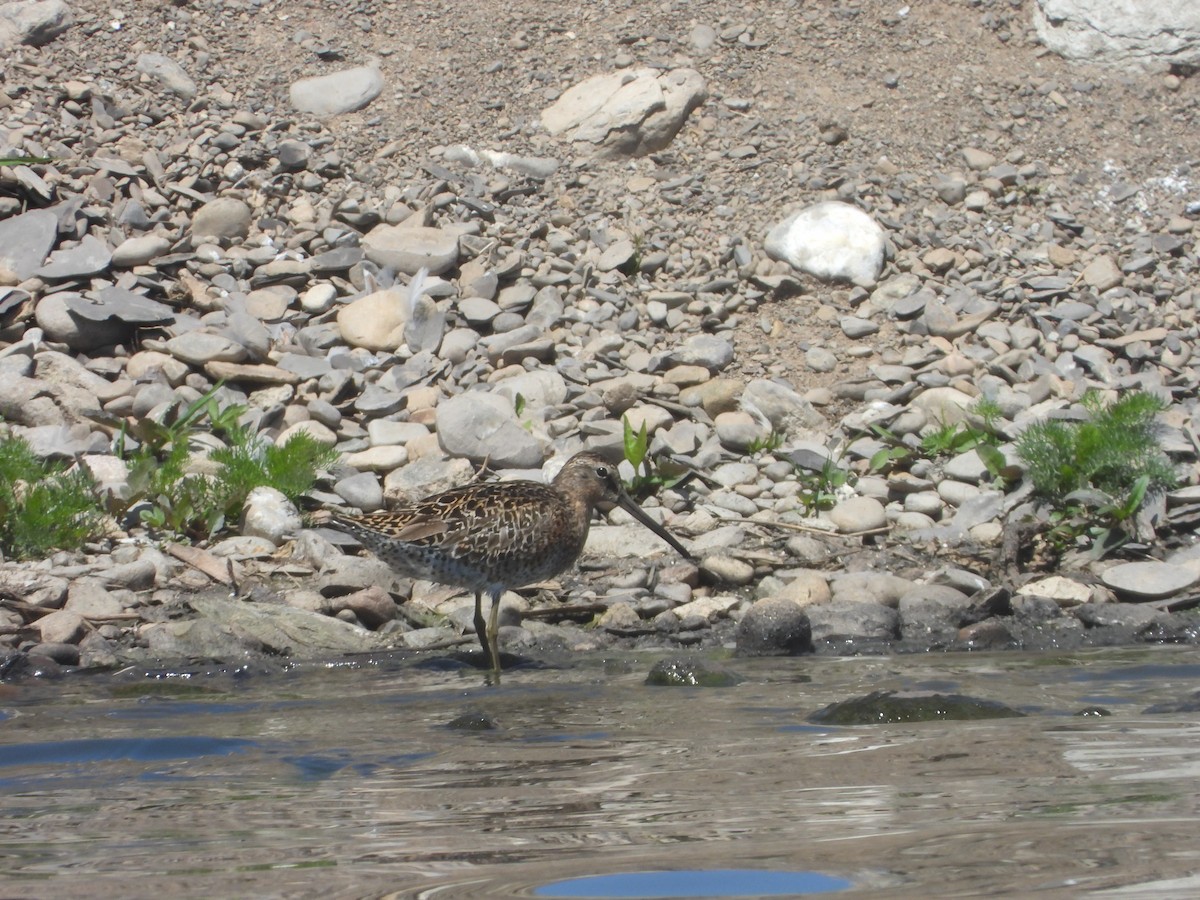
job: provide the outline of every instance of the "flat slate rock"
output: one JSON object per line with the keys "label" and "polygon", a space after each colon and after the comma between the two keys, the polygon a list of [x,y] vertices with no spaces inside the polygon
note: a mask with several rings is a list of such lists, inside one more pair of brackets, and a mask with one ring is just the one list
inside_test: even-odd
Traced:
{"label": "flat slate rock", "polygon": [[1172,596],[1190,587],[1197,579],[1197,573],[1185,567],[1154,561],[1141,561],[1115,565],[1103,572],[1100,578],[1108,587],[1124,595],[1150,600]]}
{"label": "flat slate rock", "polygon": [[77,245],[56,251],[47,263],[34,273],[47,280],[60,280],[84,277],[97,274],[106,270],[111,263],[112,255],[107,243],[92,235],[85,235]]}
{"label": "flat slate rock", "polygon": [[71,296],[66,302],[67,308],[76,315],[89,320],[99,322],[114,319],[130,324],[146,325],[167,323],[174,320],[175,312],[171,307],[143,295],[114,286],[109,286],[87,295]]}
{"label": "flat slate rock", "polygon": [[300,79],[289,87],[289,96],[292,106],[298,110],[319,116],[330,116],[361,109],[367,105],[380,94],[384,86],[384,77],[378,69],[368,66],[361,66],[326,75]]}
{"label": "flat slate rock", "polygon": [[21,281],[25,280],[41,267],[53,247],[57,233],[58,221],[57,216],[48,210],[35,210],[5,219],[0,219],[0,270],[8,269]]}

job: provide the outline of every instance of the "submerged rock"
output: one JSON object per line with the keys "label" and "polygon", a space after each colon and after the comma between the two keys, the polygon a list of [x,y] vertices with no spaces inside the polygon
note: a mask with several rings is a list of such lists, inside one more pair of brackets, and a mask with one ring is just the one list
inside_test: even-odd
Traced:
{"label": "submerged rock", "polygon": [[916,692],[876,691],[864,696],[831,704],[809,716],[810,722],[842,726],[947,720],[970,720],[1017,717],[1026,715],[999,702],[955,694]]}
{"label": "submerged rock", "polygon": [[710,666],[699,660],[684,658],[670,658],[658,661],[648,673],[645,684],[649,686],[687,686],[710,687],[729,687],[738,683],[740,679],[732,673]]}

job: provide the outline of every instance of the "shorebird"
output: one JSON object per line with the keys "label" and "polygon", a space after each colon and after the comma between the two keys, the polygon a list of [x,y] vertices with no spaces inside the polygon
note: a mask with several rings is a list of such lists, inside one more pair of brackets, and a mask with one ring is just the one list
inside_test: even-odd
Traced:
{"label": "shorebird", "polygon": [[[631,499],[622,486],[615,466],[596,453],[584,451],[571,457],[550,484],[526,480],[482,482],[454,488],[392,510],[360,515],[349,515],[330,511],[327,525],[350,535],[403,576],[462,587],[475,592],[474,624],[485,658],[499,674],[498,615],[502,592],[548,579],[572,565],[584,548],[594,508],[602,504],[617,504],[689,560],[690,552]],[[485,624],[481,598],[486,592],[491,598],[490,616]]]}

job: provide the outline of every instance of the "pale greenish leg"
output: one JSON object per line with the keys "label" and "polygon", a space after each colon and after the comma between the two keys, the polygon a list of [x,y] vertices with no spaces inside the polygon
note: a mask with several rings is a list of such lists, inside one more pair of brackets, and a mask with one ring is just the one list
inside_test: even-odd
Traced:
{"label": "pale greenish leg", "polygon": [[492,668],[495,673],[501,672],[500,654],[498,644],[498,619],[502,590],[497,590],[492,593],[492,603],[490,613],[490,618],[487,631],[488,639],[490,643]]}

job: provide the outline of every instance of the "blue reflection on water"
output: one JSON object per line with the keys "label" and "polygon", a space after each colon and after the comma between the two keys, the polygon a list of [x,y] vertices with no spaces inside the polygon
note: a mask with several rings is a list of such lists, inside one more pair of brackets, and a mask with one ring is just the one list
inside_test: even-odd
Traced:
{"label": "blue reflection on water", "polygon": [[64,741],[0,745],[0,767],[53,764],[58,765],[122,760],[143,761],[155,761],[217,755],[223,756],[241,752],[258,744],[246,739],[194,736],[175,736],[171,737],[86,739]]}
{"label": "blue reflection on water", "polygon": [[533,892],[535,896],[559,898],[592,898],[598,900],[613,898],[664,898],[776,896],[791,896],[839,891],[850,887],[852,883],[845,879],[807,871],[773,871],[742,869],[716,869],[627,873],[586,877],[555,882],[538,887]]}

